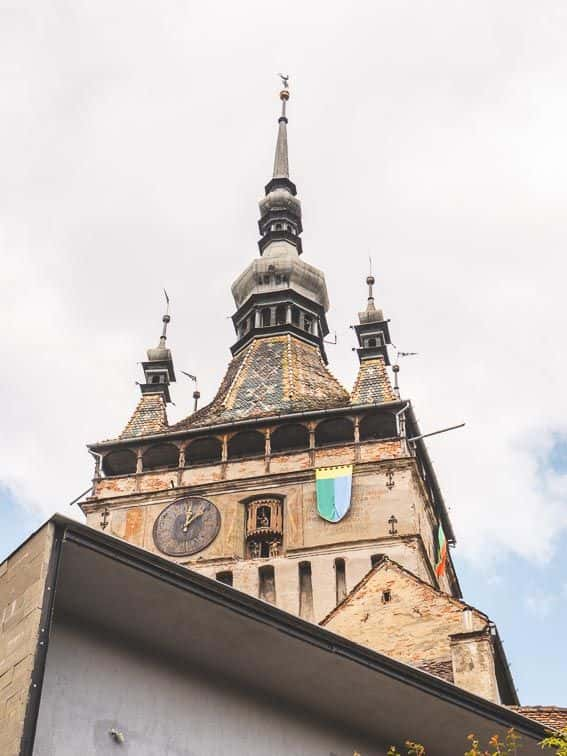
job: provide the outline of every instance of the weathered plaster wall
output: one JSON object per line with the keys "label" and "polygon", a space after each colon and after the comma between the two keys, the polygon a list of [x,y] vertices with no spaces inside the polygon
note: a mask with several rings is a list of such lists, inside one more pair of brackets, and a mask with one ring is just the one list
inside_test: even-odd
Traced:
{"label": "weathered plaster wall", "polygon": [[[420,547],[415,534],[420,532],[421,523],[427,528],[431,542],[431,527],[425,513],[428,505],[421,498],[423,491],[416,485],[412,461],[394,460],[386,464],[366,464],[355,467],[351,509],[340,523],[328,523],[317,515],[315,480],[312,471],[247,478],[181,490],[168,488],[148,498],[147,494],[113,505],[109,515],[109,532],[156,553],[152,532],[155,520],[167,504],[188,493],[206,495],[221,511],[221,531],[211,545],[191,558],[177,560],[212,577],[221,570],[232,570],[234,578],[234,586],[255,596],[259,595],[258,572],[260,565],[273,564],[276,576],[276,604],[287,611],[299,613],[299,590],[298,561],[309,561],[312,569],[314,620],[320,621],[336,604],[336,579],[334,561],[339,557],[346,561],[347,590],[351,590],[370,569],[372,555],[385,553],[425,580],[432,581],[432,568],[427,562],[427,552]],[[245,501],[252,495],[265,496],[273,493],[283,496],[283,519],[284,525],[283,554],[286,558],[251,560],[245,559]],[[100,511],[91,511],[87,521],[96,528],[100,523]],[[398,519],[393,535],[389,521],[393,514]]]}
{"label": "weathered plaster wall", "polygon": [[53,534],[51,525],[47,525],[25,543],[10,557],[0,565],[0,755],[5,756],[17,756],[20,752],[20,742],[22,737],[24,720],[40,632],[40,620]]}
{"label": "weathered plaster wall", "polygon": [[[55,623],[50,644],[34,756],[75,756],[80,753],[98,756],[120,753],[136,756],[178,756],[275,755],[320,756],[324,754],[351,756],[356,751],[368,756],[378,756],[386,752],[353,733],[342,732],[333,722],[320,720],[306,712],[298,712],[266,696],[256,697],[210,676],[154,656],[150,649],[136,650],[115,639],[68,622]],[[119,747],[108,734],[113,727],[124,733],[125,743]]]}
{"label": "weathered plaster wall", "polygon": [[495,702],[499,702],[500,698],[495,668],[494,648],[490,632],[488,628],[484,631],[459,633],[451,636],[451,648],[454,682],[461,687]]}
{"label": "weathered plaster wall", "polygon": [[[325,624],[327,628],[356,642],[405,662],[416,665],[429,661],[450,661],[452,656],[450,635],[463,631],[463,605],[414,578],[390,563],[386,563],[367,579],[354,596],[334,612]],[[474,609],[469,614],[470,630],[481,630],[487,627],[488,619]],[[384,601],[384,591],[390,591],[389,601]]]}

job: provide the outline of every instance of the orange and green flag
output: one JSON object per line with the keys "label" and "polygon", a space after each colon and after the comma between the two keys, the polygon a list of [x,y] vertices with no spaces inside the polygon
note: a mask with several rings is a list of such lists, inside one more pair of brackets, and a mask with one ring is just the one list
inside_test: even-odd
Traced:
{"label": "orange and green flag", "polygon": [[441,523],[438,527],[437,546],[437,562],[435,568],[435,572],[438,578],[445,574],[447,557],[447,542]]}
{"label": "orange and green flag", "polygon": [[352,487],[352,464],[316,469],[316,489],[318,514],[324,519],[332,523],[338,522],[346,515],[350,508]]}

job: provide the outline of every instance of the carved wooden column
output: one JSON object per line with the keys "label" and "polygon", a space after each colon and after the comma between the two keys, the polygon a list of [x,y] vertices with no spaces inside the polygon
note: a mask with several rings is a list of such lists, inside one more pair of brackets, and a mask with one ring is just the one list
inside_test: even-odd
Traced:
{"label": "carved wooden column", "polygon": [[228,455],[228,435],[224,434],[222,437],[222,442],[221,465],[221,480],[226,478]]}
{"label": "carved wooden column", "polygon": [[356,463],[360,462],[360,420],[359,416],[355,416],[354,421],[354,432],[355,454],[355,461]]}
{"label": "carved wooden column", "polygon": [[313,467],[315,464],[315,427],[316,429],[315,423],[311,422],[308,424],[309,436],[309,447],[310,463]]}
{"label": "carved wooden column", "polygon": [[185,467],[186,462],[185,457],[185,446],[181,446],[179,449],[178,472],[177,477],[177,485],[178,487],[182,485],[183,472]]}

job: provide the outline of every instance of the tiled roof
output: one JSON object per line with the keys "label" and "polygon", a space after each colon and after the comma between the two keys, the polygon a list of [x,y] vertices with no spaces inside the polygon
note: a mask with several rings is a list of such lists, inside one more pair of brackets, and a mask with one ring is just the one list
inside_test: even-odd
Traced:
{"label": "tiled roof", "polygon": [[168,430],[168,424],[166,412],[165,402],[162,394],[144,394],[141,398],[133,414],[119,438],[124,439],[135,438],[162,432]]}
{"label": "tiled roof", "polygon": [[551,706],[508,706],[514,711],[540,723],[554,730],[558,730],[567,728],[567,708]]}
{"label": "tiled roof", "polygon": [[179,430],[259,417],[320,409],[348,406],[350,401],[348,392],[331,373],[323,362],[318,348],[288,334],[254,339],[232,359],[217,395],[210,404],[173,426],[170,430]]}
{"label": "tiled roof", "polygon": [[390,383],[383,358],[380,356],[375,358],[362,360],[352,393],[351,398],[352,404],[362,404],[379,403],[389,401],[394,401],[396,397]]}

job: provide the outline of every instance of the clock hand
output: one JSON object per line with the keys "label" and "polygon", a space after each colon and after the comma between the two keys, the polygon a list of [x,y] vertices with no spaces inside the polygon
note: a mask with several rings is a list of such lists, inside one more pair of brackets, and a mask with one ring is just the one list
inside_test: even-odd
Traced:
{"label": "clock hand", "polygon": [[182,529],[185,534],[191,521],[194,517],[192,506],[191,506],[186,509],[184,525]]}
{"label": "clock hand", "polygon": [[190,521],[191,524],[195,522],[198,519],[203,516],[203,515],[202,511],[201,513],[192,516],[192,517]]}

